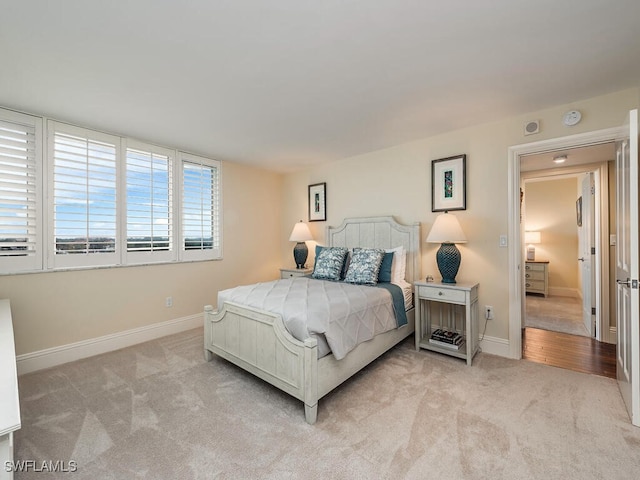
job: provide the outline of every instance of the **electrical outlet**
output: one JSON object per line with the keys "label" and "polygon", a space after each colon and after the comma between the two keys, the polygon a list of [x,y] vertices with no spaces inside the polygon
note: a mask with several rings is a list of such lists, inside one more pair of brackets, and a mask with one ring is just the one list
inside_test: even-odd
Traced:
{"label": "electrical outlet", "polygon": [[488,320],[490,320],[494,318],[493,315],[493,307],[488,305],[485,305],[485,318]]}
{"label": "electrical outlet", "polygon": [[166,296],[165,305],[167,307],[172,307],[173,305],[173,301],[171,296],[167,297]]}

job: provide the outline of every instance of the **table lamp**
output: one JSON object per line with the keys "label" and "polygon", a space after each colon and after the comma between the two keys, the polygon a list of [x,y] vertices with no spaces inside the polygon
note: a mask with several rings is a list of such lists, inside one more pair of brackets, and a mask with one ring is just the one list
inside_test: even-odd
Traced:
{"label": "table lamp", "polygon": [[289,239],[289,241],[293,241],[297,242],[293,250],[293,254],[297,269],[305,268],[305,263],[308,256],[308,249],[305,242],[308,240],[313,240],[309,227],[302,220],[295,224]]}
{"label": "table lamp", "polygon": [[458,243],[466,243],[466,237],[460,226],[458,219],[452,214],[445,212],[437,217],[426,240],[429,243],[442,243],[437,252],[436,257],[438,268],[442,276],[442,283],[456,284],[455,280],[461,261],[461,255],[455,244]]}
{"label": "table lamp", "polygon": [[525,231],[525,242],[528,246],[527,247],[527,261],[535,261],[535,249],[534,244],[538,244],[541,243],[541,231]]}

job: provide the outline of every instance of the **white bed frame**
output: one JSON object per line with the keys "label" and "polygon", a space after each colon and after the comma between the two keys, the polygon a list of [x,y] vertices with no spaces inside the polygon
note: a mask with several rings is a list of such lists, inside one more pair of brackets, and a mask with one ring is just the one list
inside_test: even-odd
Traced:
{"label": "white bed frame", "polygon": [[[204,307],[204,349],[206,361],[210,361],[215,353],[304,402],[306,420],[310,425],[316,422],[318,400],[395,345],[414,332],[415,316],[413,308],[407,312],[408,324],[397,329],[381,334],[358,346],[339,362],[331,354],[317,359],[317,339],[308,339],[302,342],[294,338],[286,329],[280,315],[226,301],[216,312],[210,304]],[[403,245],[407,253],[406,280],[411,282],[420,276],[420,243],[419,224],[405,226],[398,223],[391,217],[348,218],[338,227],[327,227],[326,239],[329,246],[376,248],[392,248]]]}

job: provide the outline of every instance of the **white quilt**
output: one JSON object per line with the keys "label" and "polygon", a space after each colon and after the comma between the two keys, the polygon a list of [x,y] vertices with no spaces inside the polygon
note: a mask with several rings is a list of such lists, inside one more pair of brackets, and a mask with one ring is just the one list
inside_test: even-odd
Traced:
{"label": "white quilt", "polygon": [[218,309],[226,300],[264,310],[281,315],[288,331],[299,340],[323,335],[335,358],[341,359],[358,344],[368,340],[381,333],[396,328],[396,322],[391,294],[385,289],[373,287],[312,279],[307,277],[297,277],[290,279],[285,279],[238,287],[218,292]]}

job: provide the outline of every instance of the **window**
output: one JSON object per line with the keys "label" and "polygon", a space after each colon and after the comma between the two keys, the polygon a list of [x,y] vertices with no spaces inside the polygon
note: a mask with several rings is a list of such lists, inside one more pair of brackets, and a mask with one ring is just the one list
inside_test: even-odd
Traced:
{"label": "window", "polygon": [[49,122],[49,160],[52,172],[50,214],[53,226],[49,239],[53,254],[49,258],[49,265],[54,268],[63,267],[93,266],[118,264],[117,170],[118,160],[119,138],[108,135],[54,122]]}
{"label": "window", "polygon": [[38,270],[42,268],[42,250],[41,191],[42,187],[41,174],[41,152],[42,122],[38,118],[0,109],[0,272],[14,272]]}
{"label": "window", "polygon": [[171,149],[51,120],[23,114],[0,108],[0,274],[62,269],[219,259],[222,251],[221,212],[221,168],[219,162]]}
{"label": "window", "polygon": [[221,257],[221,239],[220,228],[221,222],[220,207],[220,166],[217,162],[181,152],[182,188],[182,220],[181,251],[183,259],[209,259]]}
{"label": "window", "polygon": [[165,261],[174,259],[172,189],[173,152],[159,147],[128,141],[126,151],[126,241],[127,263]]}

